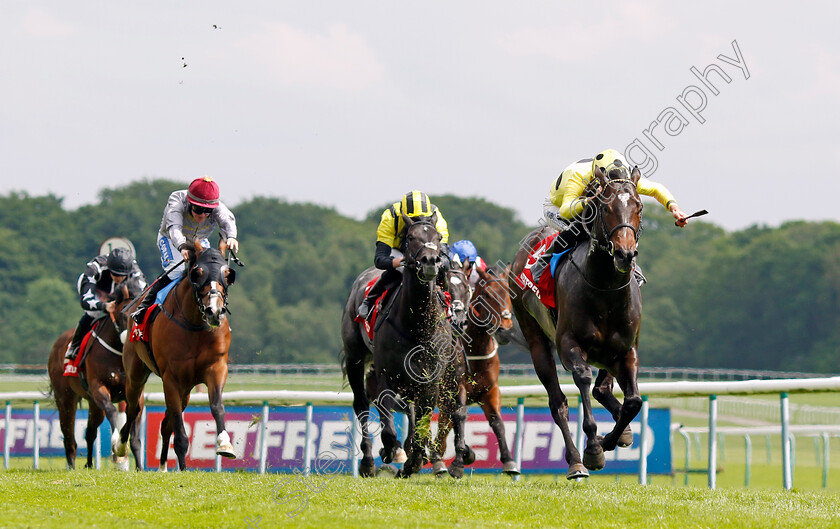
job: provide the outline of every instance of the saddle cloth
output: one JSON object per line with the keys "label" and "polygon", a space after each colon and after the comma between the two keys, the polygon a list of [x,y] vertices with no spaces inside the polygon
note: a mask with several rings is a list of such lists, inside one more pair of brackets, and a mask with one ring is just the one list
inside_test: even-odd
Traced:
{"label": "saddle cloth", "polygon": [[[355,317],[354,321],[363,324],[366,333],[369,339],[373,340],[375,324],[379,311],[389,290],[386,289],[375,301],[372,311],[368,320],[365,319],[358,315]],[[378,277],[373,279],[367,284],[364,292],[366,296],[378,279]]]}
{"label": "saddle cloth", "polygon": [[556,232],[540,240],[531,251],[523,271],[515,278],[520,287],[531,290],[544,305],[551,308],[556,308],[555,293],[555,275],[558,264],[564,255],[568,253],[570,249],[552,255],[548,270],[540,269],[536,280],[532,272],[537,272],[535,266],[543,255],[550,249],[559,232]]}
{"label": "saddle cloth", "polygon": [[[83,362],[87,355],[87,345],[92,336],[92,329],[84,337],[81,343],[79,351],[74,360],[64,364],[64,371],[63,376],[68,377],[79,377],[79,371]],[[96,327],[96,322],[93,327]]]}

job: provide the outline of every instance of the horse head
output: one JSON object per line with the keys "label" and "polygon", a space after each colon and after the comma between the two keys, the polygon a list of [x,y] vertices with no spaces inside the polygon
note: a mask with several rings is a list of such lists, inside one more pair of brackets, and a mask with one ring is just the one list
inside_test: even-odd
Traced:
{"label": "horse head", "polygon": [[492,333],[500,331],[508,331],[513,327],[511,297],[507,285],[507,270],[498,271],[491,266],[485,271],[476,266],[479,279],[470,308],[471,313],[470,319],[479,326],[490,328]]}
{"label": "horse head", "polygon": [[465,271],[469,264],[465,262],[461,269],[456,268],[452,268],[446,272],[447,277],[448,291],[451,297],[452,323],[462,329],[467,324],[467,307],[469,306],[472,293],[472,289]]}
{"label": "horse head", "polygon": [[596,168],[595,175],[602,190],[593,203],[595,219],[592,228],[592,237],[597,247],[611,255],[614,261],[615,269],[622,274],[630,273],[632,262],[638,253],[637,248],[641,227],[641,218],[643,206],[637,191],[637,185],[641,175],[637,166],[628,177],[626,170],[608,170],[606,175],[600,168]]}
{"label": "horse head", "polygon": [[193,289],[196,302],[205,322],[212,327],[218,327],[227,309],[227,293],[229,286],[235,282],[235,271],[228,267],[221,252],[213,248],[204,248],[197,239],[194,244],[195,250],[195,257],[191,264],[188,277]]}
{"label": "horse head", "polygon": [[402,217],[406,225],[405,246],[406,267],[414,271],[421,283],[429,283],[436,278],[442,265],[442,260],[440,254],[441,236],[436,229],[437,215],[436,213],[430,217],[424,217],[413,219],[403,213]]}

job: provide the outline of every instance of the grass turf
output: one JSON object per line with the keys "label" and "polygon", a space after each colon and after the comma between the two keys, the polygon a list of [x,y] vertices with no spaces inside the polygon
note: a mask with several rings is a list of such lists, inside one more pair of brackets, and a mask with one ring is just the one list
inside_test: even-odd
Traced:
{"label": "grass turf", "polygon": [[421,475],[407,480],[312,476],[307,483],[294,475],[261,475],[250,473],[121,473],[113,471],[32,471],[14,470],[0,473],[0,524],[4,527],[118,527],[123,525],[180,528],[203,527],[262,528],[291,526],[303,528],[347,527],[457,527],[461,529],[499,527],[528,527],[670,528],[699,527],[731,528],[752,527],[840,527],[837,516],[840,494],[835,492],[791,491],[756,489],[729,489],[713,490],[611,482],[604,480],[577,482],[535,478],[515,483],[506,478],[468,477],[460,481]]}

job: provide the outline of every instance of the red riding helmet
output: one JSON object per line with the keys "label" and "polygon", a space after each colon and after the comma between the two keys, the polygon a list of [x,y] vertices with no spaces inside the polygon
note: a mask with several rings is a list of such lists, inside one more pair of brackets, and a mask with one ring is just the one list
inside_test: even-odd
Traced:
{"label": "red riding helmet", "polygon": [[188,201],[192,204],[200,207],[211,208],[216,208],[219,204],[219,187],[209,175],[204,177],[195,179],[190,185],[188,191]]}

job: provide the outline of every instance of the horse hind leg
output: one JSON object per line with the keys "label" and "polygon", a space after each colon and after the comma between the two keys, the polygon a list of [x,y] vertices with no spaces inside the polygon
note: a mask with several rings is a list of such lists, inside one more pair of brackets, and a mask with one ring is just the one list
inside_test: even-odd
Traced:
{"label": "horse hind leg", "polygon": [[[605,369],[600,369],[597,376],[592,392],[593,397],[606,409],[610,412],[615,422],[620,417],[621,404],[614,395],[612,389],[614,379],[610,373]],[[633,434],[629,424],[623,431],[617,442],[617,447],[631,447],[633,440]]]}
{"label": "horse hind leg", "polygon": [[450,415],[448,410],[442,407],[439,414],[438,421],[438,428],[435,440],[431,447],[430,460],[432,464],[432,471],[437,476],[441,476],[447,473],[447,467],[443,460],[446,450],[446,444],[448,435],[451,429],[452,424]]}
{"label": "horse hind leg", "polygon": [[[353,408],[358,421],[361,435],[360,447],[362,452],[362,458],[359,465],[359,476],[364,477],[374,477],[376,469],[372,452],[372,437],[368,430],[368,423],[370,403],[365,388],[365,360],[356,360],[348,357],[345,364],[348,381],[354,394]],[[354,450],[355,446],[350,448]]]}
{"label": "horse hind leg", "polygon": [[575,479],[589,476],[589,472],[583,464],[580,455],[570,431],[568,423],[569,412],[567,399],[561,389],[557,375],[556,364],[548,339],[543,333],[537,322],[525,311],[514,304],[514,310],[528,344],[535,370],[549,397],[549,408],[555,423],[561,430],[566,448],[566,461],[568,465],[567,480]]}
{"label": "horse hind leg", "polygon": [[63,435],[63,442],[65,450],[66,461],[68,470],[74,469],[77,449],[75,437],[75,424],[76,408],[80,398],[68,388],[68,390],[61,392],[55,389],[55,395],[57,407],[59,411],[59,416],[60,428]]}

